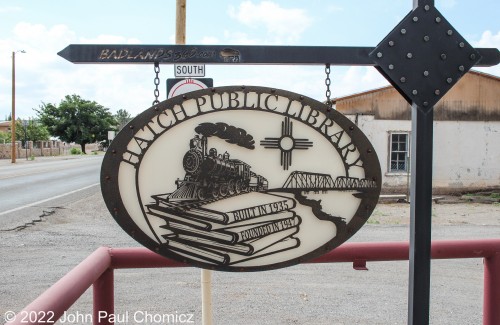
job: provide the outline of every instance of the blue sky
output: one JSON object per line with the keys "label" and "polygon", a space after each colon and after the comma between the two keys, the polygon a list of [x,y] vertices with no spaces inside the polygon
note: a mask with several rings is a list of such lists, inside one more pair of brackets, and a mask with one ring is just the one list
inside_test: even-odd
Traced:
{"label": "blue sky", "polygon": [[[84,1],[0,0],[0,121],[11,111],[11,52],[17,50],[27,51],[16,55],[16,110],[18,118],[34,117],[41,102],[58,104],[67,94],[77,94],[88,100],[94,100],[113,111],[126,108],[133,116],[150,107],[153,100],[153,65],[75,65],[59,57],[57,53],[69,44],[126,44],[175,44],[175,0],[125,1],[110,0],[102,1],[88,0]],[[223,0],[213,1],[187,0],[187,44],[217,44],[348,46],[376,46],[412,8],[412,0],[353,0],[349,1],[331,0],[288,0],[261,1]],[[292,91],[320,100],[325,100],[324,66],[250,66],[206,65],[206,77],[214,79],[214,85],[248,85],[267,86]],[[474,47],[500,47],[500,0],[435,0],[436,7]],[[373,67],[332,67],[332,97],[341,96],[388,85]],[[166,79],[175,77],[173,65],[160,65],[160,99],[166,99]],[[477,69],[500,77],[500,67]]]}

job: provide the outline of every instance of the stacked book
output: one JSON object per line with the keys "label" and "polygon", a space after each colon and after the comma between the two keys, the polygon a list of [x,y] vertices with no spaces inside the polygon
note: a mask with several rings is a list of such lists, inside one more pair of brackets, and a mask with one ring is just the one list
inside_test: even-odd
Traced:
{"label": "stacked book", "polygon": [[162,236],[170,249],[179,254],[188,258],[217,265],[230,265],[273,254],[298,247],[300,243],[299,239],[293,236],[298,233],[301,219],[293,210],[296,203],[292,198],[266,193],[253,192],[236,196],[223,200],[199,206],[181,207],[169,202],[162,195],[154,196],[155,203],[147,205],[149,215],[161,219],[164,223],[160,227],[167,231]]}

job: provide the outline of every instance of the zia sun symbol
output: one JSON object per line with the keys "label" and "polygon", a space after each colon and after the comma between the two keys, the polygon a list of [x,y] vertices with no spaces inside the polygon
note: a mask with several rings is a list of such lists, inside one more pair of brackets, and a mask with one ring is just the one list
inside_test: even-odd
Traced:
{"label": "zia sun symbol", "polygon": [[307,150],[308,148],[313,146],[313,142],[306,139],[293,138],[293,123],[291,122],[289,117],[285,117],[285,119],[282,123],[281,133],[281,137],[277,138],[271,137],[267,137],[263,140],[261,140],[260,145],[267,149],[279,149],[281,152],[281,164],[284,170],[288,170],[292,163],[292,152],[294,149],[303,150]]}

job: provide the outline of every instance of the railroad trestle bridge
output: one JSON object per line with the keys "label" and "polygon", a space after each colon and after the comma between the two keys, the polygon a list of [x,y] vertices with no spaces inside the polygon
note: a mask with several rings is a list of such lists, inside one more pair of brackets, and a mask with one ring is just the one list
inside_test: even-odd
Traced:
{"label": "railroad trestle bridge", "polygon": [[360,191],[364,191],[377,188],[378,186],[374,180],[364,178],[362,179],[353,177],[339,176],[334,180],[331,175],[327,174],[316,173],[301,171],[293,171],[286,180],[283,186],[284,189],[302,189],[305,191],[313,191],[317,192],[321,191],[325,192],[329,190]]}

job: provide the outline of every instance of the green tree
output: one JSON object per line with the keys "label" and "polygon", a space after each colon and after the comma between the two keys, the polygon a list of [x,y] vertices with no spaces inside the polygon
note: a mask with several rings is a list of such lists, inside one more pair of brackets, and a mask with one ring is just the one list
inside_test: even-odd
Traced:
{"label": "green tree", "polygon": [[11,139],[11,133],[0,131],[0,144],[6,143],[10,143]]}
{"label": "green tree", "polygon": [[108,109],[93,101],[84,100],[79,96],[74,94],[65,96],[58,106],[49,103],[47,104],[43,103],[37,111],[40,122],[46,126],[51,135],[59,137],[62,141],[79,143],[82,151],[85,155],[85,145],[91,143],[107,139],[108,130],[115,130],[117,123],[115,119]]}
{"label": "green tree", "polygon": [[128,122],[132,119],[130,114],[125,110],[123,109],[119,109],[114,116],[118,124],[118,131],[119,131],[125,127]]}
{"label": "green tree", "polygon": [[39,123],[35,120],[31,119],[30,120],[26,120],[16,119],[16,140],[21,141],[29,141],[46,141],[50,139],[50,135],[48,130],[46,126]]}

